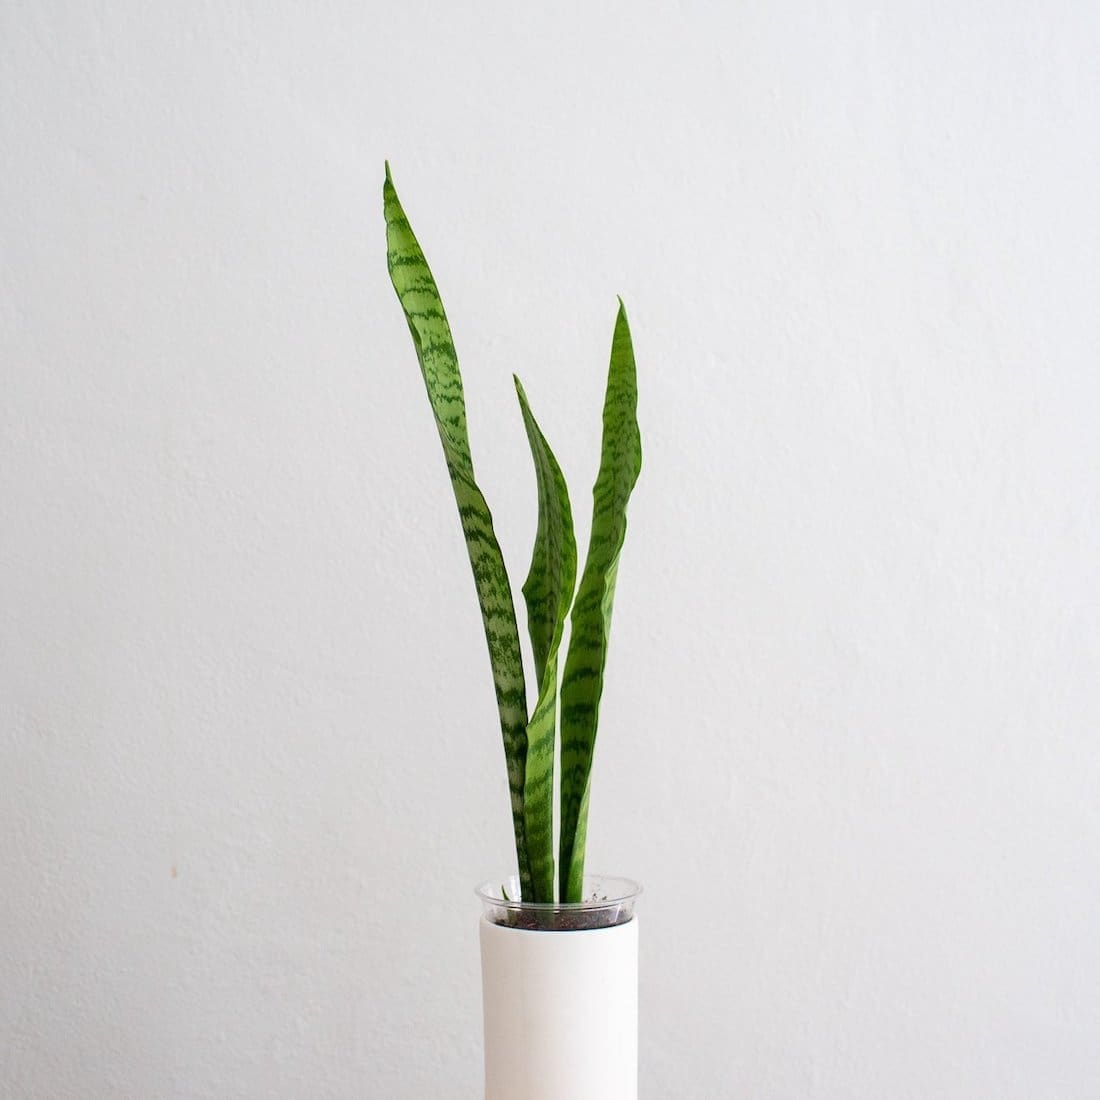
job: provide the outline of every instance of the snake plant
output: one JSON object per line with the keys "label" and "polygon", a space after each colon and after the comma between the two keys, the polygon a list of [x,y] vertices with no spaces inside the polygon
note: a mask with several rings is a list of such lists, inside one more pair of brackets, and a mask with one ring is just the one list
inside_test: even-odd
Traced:
{"label": "snake plant", "polygon": [[[443,450],[473,573],[492,670],[507,769],[521,893],[525,902],[581,901],[592,766],[619,558],[626,530],[626,507],[641,467],[635,363],[627,315],[620,299],[614,330],[603,414],[601,461],[594,488],[590,543],[580,583],[576,586],[577,552],[569,495],[562,471],[532,412],[520,380],[513,380],[533,460],[538,494],[538,521],[530,567],[523,589],[533,661],[535,702],[530,714],[518,626],[510,582],[489,509],[475,477],[467,429],[463,386],[452,336],[437,286],[398,197],[387,164],[383,192],[389,274],[407,321]],[[553,788],[560,719],[560,828],[555,875]],[[567,615],[571,623],[559,694],[559,659]]]}

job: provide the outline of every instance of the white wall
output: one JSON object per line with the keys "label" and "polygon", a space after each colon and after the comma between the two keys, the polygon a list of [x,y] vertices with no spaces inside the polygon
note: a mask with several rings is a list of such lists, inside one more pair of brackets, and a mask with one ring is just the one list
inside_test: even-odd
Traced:
{"label": "white wall", "polygon": [[519,4],[69,3],[6,0],[0,17],[0,1095],[21,1098],[476,1098],[481,1082],[474,881],[509,865],[511,846],[503,764],[478,616],[449,489],[406,329],[386,277],[380,191],[385,156],[442,284],[464,366],[476,459],[518,585],[535,524],[533,479],[509,375],[518,370],[563,463],[585,531],[615,293],[628,301],[639,359],[645,464],[623,562],[592,810],[590,865],[644,880],[642,1089],[644,1098],[1095,1098],[1100,1078],[1100,497],[1099,493],[1100,19],[1089,4],[998,3],[589,5],[524,12]]}

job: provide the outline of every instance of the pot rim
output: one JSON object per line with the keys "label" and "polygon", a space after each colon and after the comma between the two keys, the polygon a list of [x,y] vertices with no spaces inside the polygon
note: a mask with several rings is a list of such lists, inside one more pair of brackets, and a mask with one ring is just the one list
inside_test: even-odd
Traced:
{"label": "pot rim", "polygon": [[526,902],[521,899],[518,875],[513,874],[484,881],[474,890],[486,909],[522,912],[596,912],[628,906],[632,909],[633,904],[643,891],[643,887],[636,881],[625,877],[594,874],[586,874],[583,879],[583,900],[579,902]]}

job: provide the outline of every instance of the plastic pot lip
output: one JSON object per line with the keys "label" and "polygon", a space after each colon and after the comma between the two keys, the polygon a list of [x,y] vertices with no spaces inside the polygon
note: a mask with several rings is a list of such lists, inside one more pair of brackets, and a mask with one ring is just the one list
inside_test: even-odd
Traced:
{"label": "plastic pot lip", "polygon": [[[605,910],[620,910],[625,906],[632,910],[634,903],[644,890],[637,881],[619,876],[585,874],[584,879],[583,901],[577,902],[528,902],[517,900],[520,892],[518,876],[511,875],[485,880],[474,891],[487,911],[501,911],[551,913],[598,913]],[[509,897],[503,896],[506,889]]]}

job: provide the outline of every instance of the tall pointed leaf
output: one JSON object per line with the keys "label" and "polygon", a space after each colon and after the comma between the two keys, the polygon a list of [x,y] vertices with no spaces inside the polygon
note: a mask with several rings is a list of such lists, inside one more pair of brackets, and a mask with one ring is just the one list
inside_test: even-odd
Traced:
{"label": "tall pointed leaf", "polygon": [[576,580],[576,548],[570,503],[564,476],[530,409],[519,378],[514,379],[534,463],[538,490],[539,515],[531,566],[523,588],[538,682],[538,698],[527,729],[527,750],[524,801],[527,842],[533,881],[533,900],[542,903],[555,901],[553,830],[553,781],[557,711],[558,651]]}
{"label": "tall pointed leaf", "polygon": [[603,434],[600,466],[593,492],[593,516],[590,542],[585,567],[572,611],[570,641],[561,688],[561,822],[559,872],[562,900],[579,901],[582,889],[591,771],[619,558],[626,532],[626,507],[641,468],[640,434],[636,418],[637,395],[636,368],[626,313],[621,301],[613,338],[603,417]]}
{"label": "tall pointed leaf", "polygon": [[410,330],[445,455],[475,581],[492,668],[508,774],[521,889],[525,899],[531,890],[531,867],[527,848],[523,793],[526,776],[527,734],[526,696],[518,629],[509,581],[488,506],[476,482],[468,440],[463,388],[451,332],[434,278],[399,201],[387,164],[383,191],[389,273]]}

